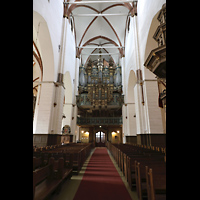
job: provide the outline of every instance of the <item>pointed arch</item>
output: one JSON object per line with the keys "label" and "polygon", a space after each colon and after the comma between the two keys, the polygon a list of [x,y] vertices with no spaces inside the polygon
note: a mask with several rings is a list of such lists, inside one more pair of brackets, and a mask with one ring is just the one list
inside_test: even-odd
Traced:
{"label": "pointed arch", "polygon": [[[118,47],[119,47],[116,42],[107,37],[99,35],[100,36],[96,36],[90,39],[82,45],[85,46],[89,44],[91,42],[100,38],[103,39],[107,40],[108,41],[114,45]],[[120,54],[123,55],[123,50],[119,48],[118,49]],[[80,54],[83,49],[84,48],[80,48],[79,53]]]}
{"label": "pointed arch", "polygon": [[[92,7],[85,5],[77,5],[76,9],[78,7],[85,7],[91,9],[96,12],[98,13],[102,13],[111,8],[118,6],[125,6],[122,4],[114,4],[116,5],[112,5],[106,8],[102,11],[101,12],[97,10]],[[118,41],[119,41],[120,46],[122,46],[122,44],[116,31],[112,25],[109,21],[104,15],[103,18],[108,24],[109,25],[116,36]],[[90,27],[98,17],[98,16],[94,17],[93,19],[87,27],[83,34],[79,43],[79,47],[80,46],[83,39],[86,33]]]}
{"label": "pointed arch", "polygon": [[[110,6],[107,7],[101,11],[99,11],[96,9],[90,6],[86,5],[78,5],[74,4],[70,6],[66,13],[67,13],[67,16],[70,16],[71,12],[76,8],[83,7],[90,9],[96,12],[97,13],[102,13],[114,7],[121,6],[123,6],[129,9],[129,13],[130,11],[132,15],[132,11],[134,10],[132,6],[128,3],[117,3],[119,4],[114,4]],[[109,21],[104,15],[103,18],[108,24],[111,28],[115,35],[120,45],[121,47],[122,45],[122,44],[116,31],[112,25]],[[98,17],[97,15],[90,23],[85,30],[83,34],[79,43],[79,47],[80,46],[86,33],[91,26]]]}
{"label": "pointed arch", "polygon": [[[119,4],[115,4],[107,7],[103,10],[100,12],[102,13],[107,10],[116,6],[123,6],[127,8],[132,15],[134,15],[134,6],[132,6],[128,3],[117,3]],[[68,7],[65,7],[64,12],[65,14],[66,12],[66,16],[70,16],[71,13],[75,8],[80,7],[87,7],[95,11],[96,9],[93,8],[93,7],[85,5],[80,5],[74,4],[70,6],[68,10]]]}
{"label": "pointed arch", "polygon": [[[34,35],[33,41],[33,45],[38,52],[37,51],[34,53],[40,53],[38,58],[42,61],[40,61],[42,67],[43,81],[50,81],[54,80],[55,71],[54,60],[53,48],[51,36],[50,34],[48,25],[46,21],[38,12],[34,11],[33,12],[33,26],[34,30],[38,32],[38,33]],[[35,47],[34,45],[35,43]]]}

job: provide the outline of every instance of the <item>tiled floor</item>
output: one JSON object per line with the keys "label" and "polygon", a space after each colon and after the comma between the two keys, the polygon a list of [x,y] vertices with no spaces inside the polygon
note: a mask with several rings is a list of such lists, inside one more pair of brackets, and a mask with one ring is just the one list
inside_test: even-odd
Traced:
{"label": "tiled floor", "polygon": [[[85,162],[83,166],[78,175],[73,175],[70,180],[65,181],[59,194],[54,194],[51,200],[73,200],[74,197],[81,181],[88,164],[91,157],[95,149],[94,148],[91,152],[90,156],[88,158]],[[111,155],[109,151],[108,152],[108,153],[112,161],[124,183],[129,193],[132,198],[132,200],[138,200],[138,199],[137,195],[135,191],[131,191],[125,178],[122,173],[117,164]],[[104,148],[102,147],[95,147],[98,148]]]}

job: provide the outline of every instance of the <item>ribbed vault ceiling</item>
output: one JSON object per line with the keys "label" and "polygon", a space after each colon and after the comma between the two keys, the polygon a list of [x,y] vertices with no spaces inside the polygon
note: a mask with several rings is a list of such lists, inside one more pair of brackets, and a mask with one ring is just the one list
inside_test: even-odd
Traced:
{"label": "ribbed vault ceiling", "polygon": [[75,1],[76,4],[64,4],[64,16],[70,19],[72,22],[74,30],[77,49],[77,57],[81,57],[82,64],[86,65],[85,64],[90,58],[92,61],[97,60],[99,51],[101,46],[102,57],[108,61],[111,59],[118,65],[119,58],[124,55],[125,40],[125,36],[128,23],[130,17],[137,14],[137,1],[127,2],[120,0],[110,3],[106,3],[109,1],[97,1],[93,3],[96,0],[91,0],[86,2],[82,1]]}

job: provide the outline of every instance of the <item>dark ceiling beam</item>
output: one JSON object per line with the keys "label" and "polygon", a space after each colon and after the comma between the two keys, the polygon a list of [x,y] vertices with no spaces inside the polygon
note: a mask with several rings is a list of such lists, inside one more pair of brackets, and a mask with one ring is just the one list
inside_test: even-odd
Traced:
{"label": "dark ceiling beam", "polygon": [[33,50],[33,55],[36,59],[40,67],[41,73],[41,81],[43,77],[43,65],[41,57],[38,49],[35,43],[34,42],[33,40],[33,46],[35,47],[36,51],[35,53]]}
{"label": "dark ceiling beam", "polygon": [[33,82],[34,82],[40,78],[38,77],[34,79]]}

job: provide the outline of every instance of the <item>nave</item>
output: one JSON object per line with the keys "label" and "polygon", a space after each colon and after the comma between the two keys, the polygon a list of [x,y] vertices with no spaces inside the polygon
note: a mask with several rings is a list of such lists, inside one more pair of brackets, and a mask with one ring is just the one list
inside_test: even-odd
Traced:
{"label": "nave", "polygon": [[35,148],[33,155],[33,199],[69,200],[100,199],[117,200],[122,198],[129,200],[159,200],[166,200],[166,155],[165,148],[149,147],[141,145],[125,144],[114,144],[107,142],[105,147],[94,147],[90,144],[79,144],[73,143],[66,145],[53,146],[42,148]]}
{"label": "nave", "polygon": [[[96,199],[124,199],[157,200],[166,199],[166,59],[166,0],[117,0],[111,1],[85,0],[63,0],[49,1],[33,0],[33,7],[33,199]],[[114,189],[112,182],[115,176],[117,180]],[[98,185],[99,178],[106,182]],[[96,158],[96,162],[95,171],[93,165]],[[95,193],[95,197],[87,196]],[[93,181],[86,181],[89,177]]]}

